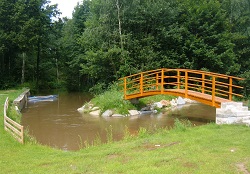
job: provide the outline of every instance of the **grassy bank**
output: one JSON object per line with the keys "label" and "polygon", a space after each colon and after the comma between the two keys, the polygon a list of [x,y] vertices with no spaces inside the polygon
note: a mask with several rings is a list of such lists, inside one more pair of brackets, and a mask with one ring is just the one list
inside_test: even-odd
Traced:
{"label": "grassy bank", "polygon": [[[250,171],[250,128],[245,126],[235,125],[218,125],[212,124],[196,127],[190,127],[183,123],[177,121],[174,129],[160,129],[153,133],[141,128],[137,136],[126,135],[123,141],[115,142],[109,141],[109,143],[86,148],[75,152],[58,150],[32,143],[27,142],[23,145],[18,143],[7,133],[3,130],[2,115],[1,113],[0,134],[0,155],[1,153],[0,163],[1,173],[37,173],[117,173],[203,173],[233,173],[245,173]],[[0,95],[0,111],[2,111],[4,101]],[[9,93],[10,98],[15,94]]]}

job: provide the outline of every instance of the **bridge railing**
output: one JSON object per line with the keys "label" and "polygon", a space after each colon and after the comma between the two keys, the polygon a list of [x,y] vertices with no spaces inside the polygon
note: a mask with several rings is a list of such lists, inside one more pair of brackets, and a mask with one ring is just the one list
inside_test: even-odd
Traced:
{"label": "bridge railing", "polygon": [[212,100],[214,101],[215,97],[219,97],[227,99],[232,100],[233,96],[237,96],[242,97],[241,92],[242,86],[237,85],[239,80],[243,80],[242,78],[204,71],[197,70],[183,69],[168,69],[164,68],[143,72],[122,78],[123,82],[124,93],[125,99],[144,97],[148,95],[163,94],[168,90],[172,89],[179,90],[185,90],[185,97],[187,97],[189,91],[194,91],[199,92],[204,94],[208,94],[212,96]]}

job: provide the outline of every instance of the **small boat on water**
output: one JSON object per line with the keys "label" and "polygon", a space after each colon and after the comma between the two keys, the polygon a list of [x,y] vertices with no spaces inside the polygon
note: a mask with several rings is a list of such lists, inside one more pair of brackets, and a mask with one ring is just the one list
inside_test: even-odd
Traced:
{"label": "small boat on water", "polygon": [[28,97],[28,101],[30,102],[34,102],[49,101],[53,101],[57,100],[58,96],[59,95],[48,95],[46,96],[34,96]]}

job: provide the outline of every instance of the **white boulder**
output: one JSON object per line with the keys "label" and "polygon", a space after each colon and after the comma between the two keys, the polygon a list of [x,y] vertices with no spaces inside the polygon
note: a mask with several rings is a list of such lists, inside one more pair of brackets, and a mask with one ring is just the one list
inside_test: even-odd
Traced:
{"label": "white boulder", "polygon": [[111,117],[113,115],[113,111],[111,110],[107,110],[101,115],[104,117]]}
{"label": "white boulder", "polygon": [[186,104],[185,100],[181,97],[178,97],[177,101],[177,105],[182,105]]}

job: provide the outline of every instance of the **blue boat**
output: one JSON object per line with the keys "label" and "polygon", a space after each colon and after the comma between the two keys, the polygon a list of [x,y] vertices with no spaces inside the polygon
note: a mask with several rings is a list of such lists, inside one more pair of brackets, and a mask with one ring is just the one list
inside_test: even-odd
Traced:
{"label": "blue boat", "polygon": [[34,96],[28,97],[28,101],[31,102],[36,102],[49,101],[53,101],[57,100],[58,96],[59,95],[48,95],[46,96]]}

